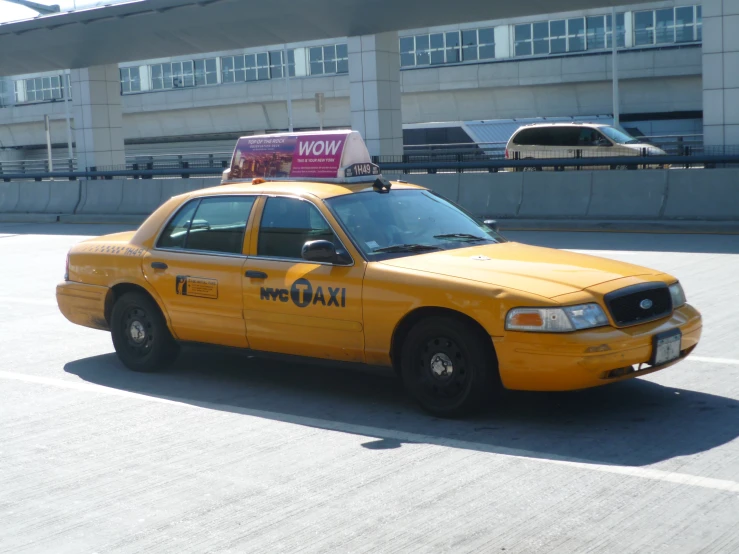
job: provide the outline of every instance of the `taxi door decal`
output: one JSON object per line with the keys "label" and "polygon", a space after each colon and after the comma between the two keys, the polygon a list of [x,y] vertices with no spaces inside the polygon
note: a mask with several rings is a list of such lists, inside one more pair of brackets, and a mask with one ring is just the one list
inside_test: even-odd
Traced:
{"label": "taxi door decal", "polygon": [[304,278],[300,278],[293,283],[290,289],[277,289],[269,287],[260,287],[260,300],[265,301],[278,301],[286,303],[290,300],[298,307],[303,308],[313,305],[314,306],[319,304],[323,306],[342,308],[346,308],[346,288],[326,286],[326,293],[322,286],[318,286],[315,291],[310,281]]}
{"label": "taxi door decal", "polygon": [[210,299],[218,299],[218,281],[214,279],[178,275],[175,282],[176,286],[176,295],[189,296]]}

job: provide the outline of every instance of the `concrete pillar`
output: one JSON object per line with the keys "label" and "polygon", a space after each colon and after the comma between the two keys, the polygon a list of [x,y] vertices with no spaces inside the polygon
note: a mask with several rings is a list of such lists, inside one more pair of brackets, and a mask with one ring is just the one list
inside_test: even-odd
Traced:
{"label": "concrete pillar", "polygon": [[360,131],[372,156],[403,155],[403,145],[401,106],[399,44],[397,32],[380,33],[382,34],[349,37],[348,43],[351,116],[352,130]]}
{"label": "concrete pillar", "polygon": [[91,167],[102,168],[112,166],[119,166],[125,163],[122,122],[122,111],[119,68],[116,64],[71,70],[71,81],[77,162],[80,170]]}
{"label": "concrete pillar", "polygon": [[717,146],[723,145],[732,146],[739,145],[739,0],[704,0],[702,5],[703,21],[703,98],[704,120],[704,141],[706,145]]}

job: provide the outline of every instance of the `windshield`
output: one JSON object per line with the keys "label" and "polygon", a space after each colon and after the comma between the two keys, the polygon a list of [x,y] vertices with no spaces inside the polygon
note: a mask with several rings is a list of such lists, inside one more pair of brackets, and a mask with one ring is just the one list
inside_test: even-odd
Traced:
{"label": "windshield", "polygon": [[641,141],[615,128],[611,127],[604,126],[597,129],[615,142],[619,144],[636,144],[641,143]]}
{"label": "windshield", "polygon": [[388,193],[366,192],[342,196],[326,200],[327,205],[334,213],[357,247],[372,261],[433,251],[454,249],[481,244],[506,242],[500,235],[452,203],[426,190],[392,190]]}

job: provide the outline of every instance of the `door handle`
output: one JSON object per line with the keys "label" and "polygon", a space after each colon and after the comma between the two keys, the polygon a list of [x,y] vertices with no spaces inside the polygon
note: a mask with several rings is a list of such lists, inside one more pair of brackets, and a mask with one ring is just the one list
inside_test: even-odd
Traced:
{"label": "door handle", "polygon": [[166,263],[162,262],[152,262],[151,265],[152,268],[155,269],[165,270],[168,269],[168,265]]}
{"label": "door handle", "polygon": [[250,271],[246,271],[245,276],[249,278],[258,279],[265,279],[269,276],[264,272],[260,271],[248,270]]}

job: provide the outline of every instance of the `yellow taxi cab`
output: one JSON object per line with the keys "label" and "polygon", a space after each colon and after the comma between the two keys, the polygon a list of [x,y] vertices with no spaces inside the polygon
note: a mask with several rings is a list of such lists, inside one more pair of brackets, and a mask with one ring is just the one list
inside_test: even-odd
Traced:
{"label": "yellow taxi cab", "polygon": [[566,391],[608,384],[662,370],[687,356],[698,344],[702,327],[700,312],[688,304],[678,279],[662,272],[612,260],[506,241],[494,228],[426,188],[383,178],[356,131],[246,137],[240,139],[222,185],[172,198],[152,214],[138,230],[99,237],[74,246],[68,254],[66,279],[56,287],[59,310],[73,323],[110,332],[119,359],[131,370],[149,372],[161,369],[175,361],[180,343],[205,343],[268,353],[391,367],[400,375],[408,391],[426,410],[441,416],[457,416],[484,405],[496,388],[537,391]]}

